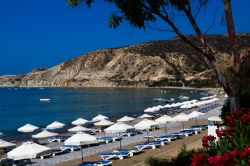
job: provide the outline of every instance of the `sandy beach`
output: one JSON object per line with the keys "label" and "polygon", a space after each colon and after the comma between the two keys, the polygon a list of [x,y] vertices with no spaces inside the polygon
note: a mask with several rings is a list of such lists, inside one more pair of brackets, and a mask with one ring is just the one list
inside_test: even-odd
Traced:
{"label": "sandy beach", "polygon": [[[154,157],[167,158],[175,156],[180,150],[183,144],[186,144],[188,149],[193,148],[197,148],[201,147],[201,139],[203,135],[207,135],[207,131],[203,131],[201,134],[190,136],[179,140],[173,141],[161,148],[158,148],[154,150],[144,150],[142,154],[125,159],[121,161],[119,160],[112,160],[114,165],[143,165],[143,163],[149,156]],[[81,155],[80,151],[76,151],[67,154],[56,156],[52,158],[44,159],[43,160],[37,159],[32,160],[34,166],[56,165],[57,166],[71,166],[79,164],[81,161]],[[99,153],[104,152],[116,150],[119,148],[120,142],[113,142],[115,143],[104,144],[97,146],[93,147],[89,147],[82,149],[83,153],[84,161],[89,161],[98,160],[102,159],[98,155]],[[127,137],[122,140],[122,147],[125,149],[129,149],[134,148],[134,145],[145,141],[146,132],[142,134],[131,137]],[[198,119],[198,124],[207,124],[207,117],[220,114],[220,110],[218,107],[207,112],[206,115]],[[168,133],[178,130],[182,128],[182,124],[178,123],[170,123],[167,127]],[[162,127],[160,130],[150,132],[149,136],[165,135],[165,131]],[[185,123],[185,128],[195,124],[195,120],[191,120]],[[58,144],[58,143],[49,144],[49,147],[57,147],[63,144]],[[101,137],[103,135],[97,135],[97,137]]]}
{"label": "sandy beach", "polygon": [[[167,158],[174,157],[179,152],[183,145],[184,143],[187,147],[187,149],[198,148],[202,147],[201,146],[201,140],[202,136],[207,135],[207,129],[200,134],[187,137],[174,141],[173,141],[161,148],[152,149],[144,150],[143,153],[134,156],[130,158],[127,158],[123,160],[112,160],[113,162],[112,166],[116,166],[135,165],[144,165],[144,161],[148,158],[150,157]],[[80,158],[78,159],[61,163],[56,165],[57,166],[74,166],[82,162]],[[97,154],[86,157],[84,157],[84,161],[93,161],[102,159]],[[125,149],[134,148],[134,144],[131,145],[125,146],[124,147]],[[198,123],[201,124],[206,124],[207,120],[199,120]],[[188,125],[194,124],[194,121],[192,121],[187,124]],[[161,130],[162,134],[164,134],[164,130]],[[115,149],[111,149],[110,151],[117,150]],[[177,126],[180,127],[182,126]]]}

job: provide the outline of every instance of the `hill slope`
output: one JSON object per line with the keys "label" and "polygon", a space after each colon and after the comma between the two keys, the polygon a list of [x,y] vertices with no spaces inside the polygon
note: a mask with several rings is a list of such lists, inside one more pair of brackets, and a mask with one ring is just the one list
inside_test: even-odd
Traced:
{"label": "hill slope", "polygon": [[[42,68],[36,69],[29,73],[24,75],[4,76],[0,77],[0,86],[33,86],[56,87],[100,87],[137,86],[141,87],[158,86],[184,86],[214,86],[216,82],[211,71],[205,59],[194,50],[188,46],[179,39],[174,38],[166,41],[160,41],[148,42],[131,46],[111,49],[97,50],[77,57],[48,69]],[[226,36],[220,35],[208,35],[208,42],[218,53],[217,57],[220,61],[223,68],[231,64],[231,59],[227,45]],[[244,49],[250,47],[250,34],[240,34],[238,40],[240,49]],[[188,36],[192,40],[197,41],[196,36]]]}

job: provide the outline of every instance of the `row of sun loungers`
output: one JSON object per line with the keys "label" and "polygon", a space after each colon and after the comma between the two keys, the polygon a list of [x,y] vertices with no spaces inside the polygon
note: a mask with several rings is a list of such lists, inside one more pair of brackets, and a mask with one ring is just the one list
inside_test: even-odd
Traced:
{"label": "row of sun loungers", "polygon": [[[144,150],[147,149],[154,149],[162,147],[172,141],[183,138],[183,137],[190,136],[194,134],[199,134],[201,131],[206,129],[207,127],[207,125],[193,125],[195,126],[191,126],[191,128],[182,130],[175,132],[171,133],[171,135],[165,136],[158,136],[154,138],[154,140],[155,141],[145,142],[141,144],[136,144],[135,147],[137,149],[132,149],[128,150],[126,149],[110,152],[105,152],[98,155],[103,159],[99,161],[85,162],[78,165],[80,166],[103,166],[110,165],[113,163],[109,160],[114,159],[118,159],[123,160],[124,158],[131,157],[140,153]],[[132,136],[135,134],[131,132],[125,132],[123,133],[119,133],[119,136]]]}
{"label": "row of sun loungers", "polygon": [[99,138],[96,140],[100,143],[108,143],[118,141],[122,139],[122,137],[101,137],[103,138]]}

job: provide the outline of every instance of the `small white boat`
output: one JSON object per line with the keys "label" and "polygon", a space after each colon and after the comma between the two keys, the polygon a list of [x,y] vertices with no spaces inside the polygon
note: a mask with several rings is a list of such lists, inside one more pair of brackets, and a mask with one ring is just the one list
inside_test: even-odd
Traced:
{"label": "small white boat", "polygon": [[166,99],[160,98],[153,98],[154,101],[161,102],[166,102]]}
{"label": "small white boat", "polygon": [[41,98],[40,101],[43,102],[49,102],[51,100],[48,98]]}
{"label": "small white boat", "polygon": [[181,95],[183,96],[179,96],[179,99],[183,100],[187,100],[191,97],[185,96]]}
{"label": "small white boat", "polygon": [[167,102],[174,102],[176,100],[173,98],[169,98],[171,99],[167,100]]}

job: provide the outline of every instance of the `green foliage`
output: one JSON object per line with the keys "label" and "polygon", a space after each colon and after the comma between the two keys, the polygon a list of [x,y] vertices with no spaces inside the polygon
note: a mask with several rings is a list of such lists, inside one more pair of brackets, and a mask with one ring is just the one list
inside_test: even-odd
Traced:
{"label": "green foliage", "polygon": [[[109,27],[114,28],[116,28],[125,20],[135,27],[144,29],[147,22],[155,22],[157,17],[159,16],[160,17],[164,15],[166,16],[167,10],[172,7],[173,9],[178,10],[184,10],[184,8],[186,8],[190,7],[190,0],[137,0],[105,0],[103,1],[114,5],[118,8],[119,15],[117,14],[112,13],[110,17],[109,23]],[[86,5],[90,7],[94,2],[94,0],[67,0],[69,4],[73,7],[79,6],[81,3],[85,3]],[[202,0],[200,1],[196,1],[199,3],[205,5],[208,0]]]}
{"label": "green foliage", "polygon": [[190,166],[192,161],[192,155],[196,152],[201,151],[199,150],[195,151],[194,149],[192,150],[187,150],[185,144],[184,144],[177,156],[170,159],[159,159],[153,158],[151,157],[146,160],[146,165],[151,166],[183,166]]}

